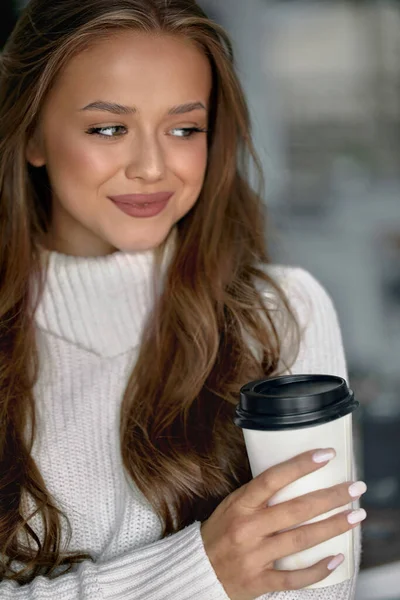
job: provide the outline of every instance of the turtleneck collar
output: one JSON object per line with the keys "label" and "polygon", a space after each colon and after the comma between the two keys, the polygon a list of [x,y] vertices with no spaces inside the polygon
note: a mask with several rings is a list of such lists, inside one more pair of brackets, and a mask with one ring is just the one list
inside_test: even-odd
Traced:
{"label": "turtleneck collar", "polygon": [[[35,315],[36,324],[41,330],[63,339],[81,348],[103,357],[114,357],[124,353],[140,344],[141,337],[146,319],[154,305],[156,290],[154,276],[156,263],[154,250],[128,253],[118,251],[110,255],[98,257],[76,257],[52,251],[45,253],[47,260],[47,273],[45,287]],[[161,276],[165,273],[172,256],[176,241],[176,235],[173,231],[167,242],[161,269]]]}

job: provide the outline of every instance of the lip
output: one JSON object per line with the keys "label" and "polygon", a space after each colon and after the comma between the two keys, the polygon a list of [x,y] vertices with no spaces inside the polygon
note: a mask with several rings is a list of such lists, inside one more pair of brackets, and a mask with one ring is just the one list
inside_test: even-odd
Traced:
{"label": "lip", "polygon": [[170,199],[173,195],[173,192],[159,192],[161,193],[149,194],[135,194],[112,196],[108,197],[118,209],[129,216],[141,219],[155,217],[164,211],[168,204]]}
{"label": "lip", "polygon": [[161,203],[167,202],[172,196],[174,192],[158,192],[160,193],[146,194],[133,194],[113,196],[108,197],[114,202],[120,204],[135,205],[139,205]]}

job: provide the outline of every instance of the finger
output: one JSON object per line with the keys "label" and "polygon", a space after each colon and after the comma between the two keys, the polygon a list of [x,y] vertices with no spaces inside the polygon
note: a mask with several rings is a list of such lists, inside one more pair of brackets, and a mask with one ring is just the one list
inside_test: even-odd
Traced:
{"label": "finger", "polygon": [[329,539],[333,538],[346,532],[358,525],[366,517],[366,513],[364,509],[358,509],[354,511],[345,511],[332,517],[310,524],[299,527],[276,535],[266,540],[266,544],[268,549],[269,560],[276,560],[315,546]]}
{"label": "finger", "polygon": [[330,448],[311,451],[302,454],[268,469],[253,479],[247,484],[242,487],[238,497],[240,504],[243,508],[252,510],[263,507],[274,494],[284,487],[306,475],[319,469],[325,465],[336,456],[335,451]]}
{"label": "finger", "polygon": [[[342,555],[332,556],[323,560],[308,568],[294,571],[281,571],[275,570],[269,571],[264,574],[265,582],[262,593],[298,590],[306,587],[323,580],[331,574],[344,560],[344,556]],[[263,586],[260,583],[260,588]]]}
{"label": "finger", "polygon": [[273,506],[264,511],[259,512],[255,517],[252,525],[255,534],[262,532],[263,535],[270,535],[277,532],[294,527],[337,508],[344,506],[360,498],[365,492],[367,488],[365,483],[360,481],[355,483],[349,482],[313,492]]}

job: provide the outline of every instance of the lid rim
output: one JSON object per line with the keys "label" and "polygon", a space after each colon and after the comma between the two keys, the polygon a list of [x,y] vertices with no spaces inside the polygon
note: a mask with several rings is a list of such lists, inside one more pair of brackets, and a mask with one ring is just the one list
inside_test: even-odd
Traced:
{"label": "lid rim", "polygon": [[[283,417],[288,416],[313,414],[315,411],[320,413],[338,409],[346,404],[350,404],[355,400],[353,391],[349,389],[346,395],[336,401],[325,405],[321,405],[320,408],[310,407],[310,406],[302,408],[300,407],[295,411],[289,407],[289,408],[282,407],[282,411],[271,412],[263,412],[263,407],[255,406],[253,409],[253,414],[268,417]],[[242,412],[250,412],[239,403],[237,406]],[[303,399],[303,396],[297,396],[289,400],[298,399],[299,401],[299,406]],[[267,398],[264,395],[262,399]],[[326,394],[327,398],[330,394]]]}
{"label": "lid rim", "polygon": [[[262,418],[252,417],[239,409],[236,410],[236,416],[234,419],[234,424],[243,429],[249,429],[263,431],[274,431],[304,428],[321,425],[341,418],[353,413],[359,406],[359,402],[354,400],[346,406],[341,405],[341,410],[332,410],[324,414],[319,413],[314,419],[305,419],[293,420],[293,415],[288,415],[285,423],[285,417],[276,417],[276,421],[269,419],[269,424],[261,424]],[[303,415],[295,415],[300,417]]]}

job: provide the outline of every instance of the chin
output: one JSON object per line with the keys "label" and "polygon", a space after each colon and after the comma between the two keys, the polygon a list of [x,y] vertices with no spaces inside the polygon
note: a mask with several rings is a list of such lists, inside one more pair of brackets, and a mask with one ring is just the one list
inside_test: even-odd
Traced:
{"label": "chin", "polygon": [[129,236],[129,239],[121,240],[123,239],[116,240],[114,245],[116,249],[122,252],[143,252],[155,249],[161,245],[173,231],[174,227],[161,232],[152,231],[148,236],[144,235]]}

